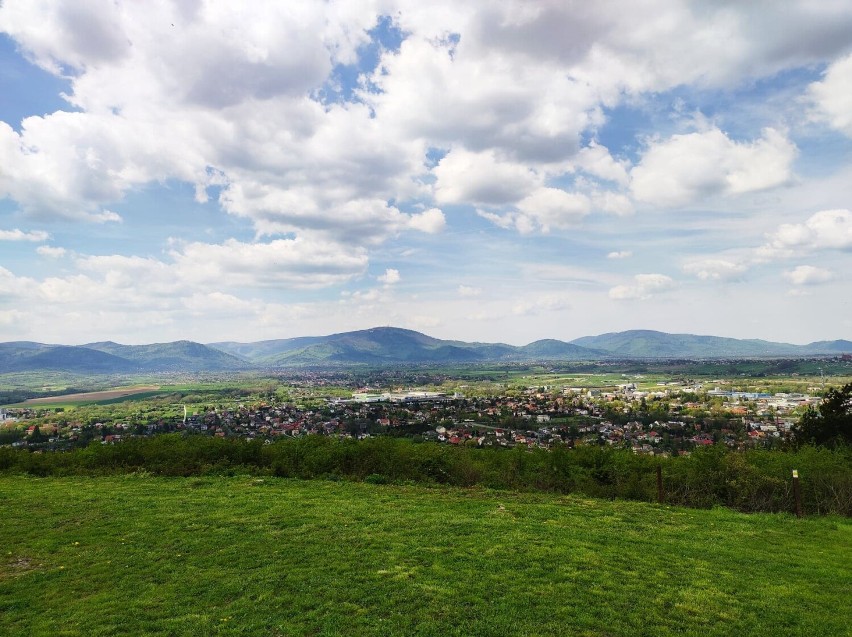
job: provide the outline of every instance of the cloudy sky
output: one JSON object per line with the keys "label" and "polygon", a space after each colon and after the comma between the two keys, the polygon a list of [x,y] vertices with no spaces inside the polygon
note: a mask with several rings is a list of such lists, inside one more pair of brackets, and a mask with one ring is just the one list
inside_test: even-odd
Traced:
{"label": "cloudy sky", "polygon": [[5,0],[0,7],[0,339],[67,343],[250,340],[324,334],[383,325],[409,327],[438,337],[515,343],[641,328],[795,342],[852,337],[852,0],[786,2],[641,0],[618,2],[365,0],[244,3],[208,0]]}

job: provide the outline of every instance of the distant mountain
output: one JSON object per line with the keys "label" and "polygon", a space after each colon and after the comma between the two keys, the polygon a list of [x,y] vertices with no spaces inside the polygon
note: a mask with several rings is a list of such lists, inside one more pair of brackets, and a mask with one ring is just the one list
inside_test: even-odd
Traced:
{"label": "distant mountain", "polygon": [[534,342],[522,347],[518,348],[526,358],[545,360],[587,360],[612,357],[610,353],[600,349],[587,347],[552,339],[545,339]]}
{"label": "distant mountain", "polygon": [[232,342],[209,343],[208,346],[237,357],[253,362],[261,361],[296,349],[300,349],[322,341],[324,337],[299,337],[288,339],[268,340],[248,343]]}
{"label": "distant mountain", "polygon": [[716,358],[767,358],[829,356],[852,352],[852,341],[842,340],[796,345],[754,339],[746,340],[688,334],[675,334],[646,330],[636,330],[583,337],[569,343],[551,339],[539,340],[524,346],[442,340],[411,330],[389,327],[371,329],[321,336],[261,341],[252,343],[223,342],[206,345],[188,341],[142,345],[124,345],[108,341],[79,346],[50,345],[25,341],[0,343],[0,373],[46,370],[57,370],[81,373],[119,373],[177,371],[194,372],[287,367],[365,364],[514,362],[533,361],[588,361],[609,359],[656,358],[683,359]]}
{"label": "distant mountain", "polygon": [[739,339],[688,334],[672,334],[648,330],[633,330],[624,332],[610,333],[574,339],[571,343],[585,347],[605,351],[615,356],[627,358],[749,358],[820,355],[852,352],[852,344],[848,341],[824,341],[807,345],[798,345],[779,343],[756,339]]}
{"label": "distant mountain", "polygon": [[397,328],[381,327],[320,337],[307,337],[263,342],[262,346],[255,349],[245,346],[230,351],[252,352],[251,362],[265,366],[313,365],[327,363],[435,362],[467,362],[484,360],[485,356],[469,346],[461,346],[453,342],[440,340],[415,331]]}
{"label": "distant mountain", "polygon": [[802,347],[809,351],[818,353],[837,354],[848,353],[852,354],[852,341],[846,340],[836,340],[834,341],[820,341],[808,344]]}
{"label": "distant mountain", "polygon": [[233,370],[249,367],[245,361],[205,345],[186,341],[172,343],[131,346],[110,342],[94,343],[82,346],[49,345],[29,342],[0,343],[0,372],[61,371],[85,374],[94,373],[132,373],[136,372]]}
{"label": "distant mountain", "polygon": [[437,339],[412,330],[389,327],[378,328],[334,334],[323,337],[305,337],[253,343],[215,343],[210,345],[226,352],[242,356],[256,365],[277,367],[282,366],[359,363],[372,364],[392,363],[469,362],[540,360],[591,360],[610,356],[605,352],[596,352],[571,344],[553,340],[541,341],[522,347],[496,343],[472,343]]}
{"label": "distant mountain", "polygon": [[135,365],[131,362],[111,354],[82,347],[44,345],[35,343],[0,343],[0,372],[19,372],[44,370],[73,372],[86,374],[91,373],[124,373],[134,371]]}
{"label": "distant mountain", "polygon": [[185,340],[168,343],[161,343],[142,345],[124,345],[112,342],[91,343],[84,346],[89,349],[107,353],[134,363],[142,371],[209,371],[246,368],[247,364],[244,360],[209,346]]}

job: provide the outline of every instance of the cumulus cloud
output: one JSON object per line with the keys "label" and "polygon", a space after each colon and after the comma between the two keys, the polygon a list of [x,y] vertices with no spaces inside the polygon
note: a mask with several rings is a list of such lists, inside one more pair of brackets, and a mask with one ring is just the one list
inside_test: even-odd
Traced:
{"label": "cumulus cloud", "polygon": [[408,224],[413,229],[429,234],[436,234],[444,230],[446,226],[446,218],[442,211],[436,208],[431,208],[419,214],[412,215]]}
{"label": "cumulus cloud", "polygon": [[190,288],[247,288],[283,287],[294,288],[318,288],[345,282],[365,271],[368,261],[365,249],[295,238],[274,240],[266,243],[245,243],[232,239],[220,244],[208,244],[196,242],[175,245],[169,252],[169,261],[134,256],[130,257],[119,255],[78,257],[76,263],[82,271],[99,276],[109,289],[135,288],[139,281],[145,281],[146,286],[162,293],[173,293]]}
{"label": "cumulus cloud", "polygon": [[591,212],[591,203],[588,197],[580,193],[571,193],[555,188],[539,188],[517,204],[519,214],[515,222],[519,230],[528,231],[535,227],[539,228],[544,232],[548,232],[552,228],[568,228],[576,225],[587,215]]}
{"label": "cumulus cloud", "polygon": [[605,190],[593,189],[590,195],[593,207],[598,210],[620,216],[627,216],[634,212],[634,207],[633,203],[628,196],[623,193]]}
{"label": "cumulus cloud", "polygon": [[12,230],[0,230],[0,241],[18,241],[41,242],[48,240],[49,236],[47,232],[43,231],[22,231],[19,229],[14,229]]}
{"label": "cumulus cloud", "polygon": [[[845,209],[818,211],[802,223],[789,223],[780,225],[776,230],[768,235],[765,244],[756,247],[722,252],[715,256],[689,259],[682,267],[683,271],[702,280],[717,281],[738,281],[753,267],[780,259],[786,259],[827,250],[852,251],[852,213]],[[784,274],[785,279],[796,285],[806,285],[810,282],[824,282],[819,277],[825,277],[828,271],[810,266],[800,266]]]}
{"label": "cumulus cloud", "polygon": [[852,250],[852,212],[846,209],[818,211],[802,224],[783,224],[769,237],[769,241],[757,250],[757,256],[761,259],[783,258],[818,250]]}
{"label": "cumulus cloud", "polygon": [[[650,139],[632,171],[626,159],[635,149],[586,140],[612,139],[605,127],[622,105],[635,106],[675,88],[729,87],[791,69],[827,67],[824,76],[807,90],[816,117],[848,133],[849,37],[852,15],[844,3],[688,3],[679,1],[600,3],[504,1],[493,3],[339,0],[311,3],[253,2],[250,11],[229,2],[136,3],[127,1],[56,3],[5,0],[0,7],[0,28],[31,61],[68,82],[67,109],[0,126],[0,198],[9,198],[28,219],[126,224],[131,233],[146,213],[125,199],[152,186],[194,192],[196,201],[228,215],[252,241],[176,243],[161,259],[116,255],[68,258],[79,271],[38,280],[0,276],[2,295],[31,289],[29,300],[74,304],[75,296],[138,310],[132,321],[171,322],[179,309],[201,313],[206,305],[240,311],[248,289],[285,290],[338,285],[368,273],[370,254],[381,242],[439,232],[466,214],[448,206],[468,206],[498,226],[525,233],[566,231],[581,226],[597,233],[597,213],[629,215],[637,204],[679,207],[700,199],[762,191],[790,182],[797,148],[780,128],[734,135],[715,127]],[[847,246],[840,224],[824,232],[809,222],[780,228],[761,250],[772,257]],[[709,279],[732,277],[741,265],[721,258],[688,267],[687,272]],[[638,280],[614,289],[618,298],[641,298],[662,289],[666,281]],[[384,15],[399,32],[402,44],[385,50],[370,32]],[[273,324],[295,314],[268,305],[257,313]],[[362,73],[345,91],[340,74]],[[42,245],[38,254],[59,257],[61,249]]]}
{"label": "cumulus cloud", "polygon": [[398,283],[401,279],[400,272],[396,269],[388,268],[383,275],[378,276],[377,279],[381,282],[386,286],[390,286]]}
{"label": "cumulus cloud", "polygon": [[468,203],[492,205],[501,205],[514,203],[525,197],[542,179],[527,166],[515,162],[498,159],[493,151],[474,153],[459,148],[447,154],[438,164],[433,172],[436,178],[435,195],[438,201],[446,203]]}
{"label": "cumulus cloud", "polygon": [[852,137],[852,54],[833,62],[826,70],[822,81],[811,84],[809,88],[809,96],[813,104],[813,115],[815,119],[826,122],[830,125],[848,136]]}
{"label": "cumulus cloud", "polygon": [[[666,1],[654,12],[630,2],[582,8],[510,0],[490,7],[467,7],[454,2],[334,2],[303,4],[256,3],[248,13],[227,3],[153,4],[76,2],[73,7],[8,0],[0,11],[0,25],[40,67],[71,79],[68,101],[79,110],[28,118],[19,132],[0,126],[0,163],[9,168],[0,179],[0,190],[33,214],[116,221],[106,208],[140,185],[174,179],[195,184],[200,201],[211,184],[225,188],[219,201],[225,211],[248,218],[263,233],[328,230],[347,218],[350,201],[368,212],[359,219],[374,228],[433,230],[439,217],[404,217],[375,202],[434,196],[436,202],[496,206],[518,203],[546,184],[543,178],[577,170],[621,187],[628,186],[627,165],[595,141],[582,148],[581,138],[605,123],[602,107],[616,105],[623,96],[692,83],[716,84],[744,76],[770,74],[788,65],[821,61],[842,50],[852,19],[835,5],[816,8],[807,2],[778,9],[743,6],[708,7]],[[706,190],[735,193],[770,187],[789,178],[789,156],[795,150],[782,134],[769,132],[752,144],[736,143],[713,131],[691,138],[674,138],[651,147],[632,176],[635,195],[644,202],[679,202]],[[382,51],[377,67],[361,76],[353,100],[323,102],[337,66],[357,63],[381,15],[390,15],[405,36],[399,49]],[[725,157],[714,177],[700,178],[687,169],[653,195],[673,156],[689,149],[708,153],[707,166]],[[596,209],[623,214],[631,209],[624,195],[591,196]],[[429,146],[450,151],[433,169],[434,188],[419,178],[430,171],[423,162]],[[825,85],[844,75],[841,66],[826,73]],[[539,223],[525,212],[521,227]],[[795,26],[795,44],[783,38]]]}
{"label": "cumulus cloud", "polygon": [[535,190],[529,195],[505,212],[495,212],[479,209],[476,213],[501,228],[513,228],[523,235],[537,231],[547,233],[554,229],[564,229],[576,226],[592,211],[592,202],[584,193],[570,192],[557,188],[542,187]]}
{"label": "cumulus cloud", "polygon": [[579,151],[575,161],[578,168],[594,176],[604,180],[615,182],[622,186],[627,186],[629,181],[628,168],[628,161],[616,161],[611,155],[607,148],[597,143],[593,143]]}
{"label": "cumulus cloud", "polygon": [[632,251],[626,250],[620,251],[613,251],[608,253],[607,256],[608,259],[616,259],[616,260],[629,258],[633,255]]}
{"label": "cumulus cloud", "polygon": [[634,276],[633,284],[615,286],[609,290],[609,298],[616,300],[644,300],[673,288],[675,284],[672,278],[666,275],[660,274],[639,274]]}
{"label": "cumulus cloud", "polygon": [[[72,67],[70,102],[80,110],[25,119],[20,133],[0,124],[0,163],[10,168],[0,175],[0,193],[12,197],[28,214],[96,221],[117,221],[121,217],[107,208],[136,186],[175,179],[195,184],[198,201],[204,201],[209,185],[223,188],[219,203],[225,211],[248,218],[263,233],[310,231],[332,234],[336,227],[362,223],[367,231],[359,235],[377,241],[407,227],[434,233],[440,226],[437,214],[410,218],[384,202],[392,198],[406,198],[418,190],[411,177],[421,171],[422,150],[419,144],[390,138],[362,104],[323,104],[311,95],[326,82],[336,63],[353,64],[378,18],[366,5],[334,2],[300,6],[257,4],[250,12],[238,11],[226,3],[212,3],[194,8],[159,5],[145,7],[120,2],[103,11],[94,3],[76,3],[74,10],[9,1],[0,12],[2,24],[36,63],[57,74]],[[92,41],[67,35],[90,33]],[[98,44],[115,40],[122,46]]]}
{"label": "cumulus cloud", "polygon": [[631,172],[631,190],[637,200],[655,205],[676,206],[688,204],[699,199],[717,195],[733,195],[766,189],[784,184],[792,177],[792,163],[797,154],[797,148],[783,133],[771,128],[764,129],[762,138],[750,143],[735,142],[717,127],[706,131],[672,136],[668,139],[650,142],[639,163]]}
{"label": "cumulus cloud", "polygon": [[35,281],[26,277],[19,277],[0,265],[0,299],[16,299],[21,298],[27,293],[36,285]]}
{"label": "cumulus cloud", "polygon": [[831,270],[808,265],[800,265],[789,271],[784,272],[784,278],[792,284],[796,286],[810,286],[828,282],[834,279],[834,274]]}

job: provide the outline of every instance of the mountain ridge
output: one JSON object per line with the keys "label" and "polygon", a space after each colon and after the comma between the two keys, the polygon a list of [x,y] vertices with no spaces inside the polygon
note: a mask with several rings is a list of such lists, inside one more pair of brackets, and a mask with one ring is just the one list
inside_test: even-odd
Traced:
{"label": "mountain ridge", "polygon": [[581,337],[568,342],[555,339],[541,339],[522,346],[440,339],[413,330],[391,327],[376,327],[321,336],[310,336],[242,343],[231,341],[203,344],[187,340],[139,345],[125,345],[109,341],[96,342],[78,346],[50,345],[27,341],[0,343],[0,372],[51,370],[91,373],[237,371],[247,369],[270,369],[292,367],[442,363],[467,363],[557,361],[585,361],[635,359],[694,359],[795,358],[833,356],[852,352],[852,340],[821,341],[800,345],[755,339],[745,339],[689,334],[673,334],[651,330],[632,330]]}

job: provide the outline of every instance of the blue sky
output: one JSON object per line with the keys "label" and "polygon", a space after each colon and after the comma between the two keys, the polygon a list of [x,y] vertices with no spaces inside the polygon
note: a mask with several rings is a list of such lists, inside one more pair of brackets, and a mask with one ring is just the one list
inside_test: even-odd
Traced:
{"label": "blue sky", "polygon": [[253,340],[322,334],[381,325],[407,326],[439,337],[515,343],[641,328],[803,343],[852,335],[852,2],[729,3],[658,0],[601,3],[508,1],[480,3],[351,0],[308,3],[183,1],[39,3],[7,0],[0,7],[0,340],[82,343],[107,339],[123,342]]}

